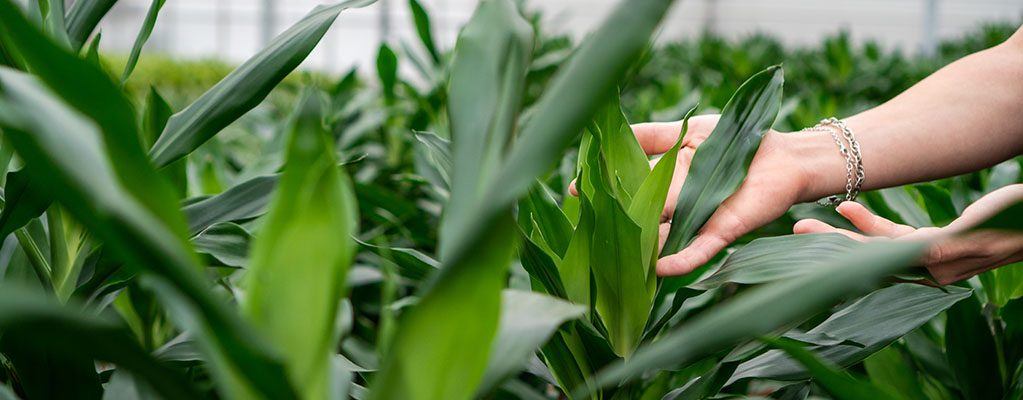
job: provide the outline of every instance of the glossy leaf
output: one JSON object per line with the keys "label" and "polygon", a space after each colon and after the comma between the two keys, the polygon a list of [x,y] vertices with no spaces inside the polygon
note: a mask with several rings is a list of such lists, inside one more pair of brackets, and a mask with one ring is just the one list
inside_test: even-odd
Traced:
{"label": "glossy leaf", "polygon": [[248,231],[236,224],[228,222],[214,224],[190,240],[198,253],[208,254],[225,265],[235,267],[244,267],[248,264],[247,259],[251,237]]}
{"label": "glossy leaf", "polygon": [[268,203],[279,179],[279,175],[272,175],[253,178],[230,188],[217,195],[190,203],[182,208],[188,222],[189,232],[193,235],[217,223],[250,219],[264,214]]}
{"label": "glossy leaf", "polygon": [[[634,196],[650,172],[649,162],[644,152],[632,130],[621,107],[617,89],[608,98],[607,104],[599,109],[588,129],[591,134],[600,139],[602,155],[607,164],[610,176],[620,180],[621,185],[614,185],[615,192],[624,191],[628,196],[618,195],[619,201]],[[631,202],[625,202],[623,206],[628,207]]]}
{"label": "glossy leaf", "polygon": [[[823,333],[833,337],[850,340],[864,346],[815,346],[814,350],[821,357],[841,367],[848,367],[868,357],[970,295],[971,291],[953,287],[943,289],[914,284],[897,284],[869,294],[832,315],[807,333]],[[742,364],[736,372],[733,380],[751,377],[784,380],[796,380],[808,377],[802,368],[779,351],[771,351]],[[875,329],[881,325],[886,329]]]}
{"label": "glossy leaf", "polygon": [[349,0],[339,3],[315,8],[301,20],[279,35],[265,48],[244,63],[187,107],[170,118],[164,132],[148,153],[157,167],[163,167],[190,153],[236,119],[259,104],[276,85],[302,62],[320,40],[341,11],[348,8],[361,7],[371,4],[375,0]]}
{"label": "glossy leaf", "polygon": [[298,105],[300,112],[291,130],[285,168],[259,232],[252,245],[251,262],[247,271],[247,290],[243,308],[248,318],[282,350],[289,377],[301,396],[309,398],[324,398],[329,390],[328,382],[330,358],[337,348],[336,319],[340,302],[345,293],[345,278],[355,252],[354,243],[350,238],[357,230],[356,202],[350,182],[336,167],[337,161],[326,130],[322,125],[323,106],[314,92],[307,92]]}
{"label": "glossy leaf", "polygon": [[478,393],[485,394],[502,382],[522,369],[530,356],[554,334],[558,327],[570,320],[583,317],[586,312],[585,308],[553,297],[531,292],[512,290],[503,290],[502,295],[501,317],[498,326],[498,331],[492,346],[491,353]]}
{"label": "glossy leaf", "polygon": [[546,252],[531,239],[527,237],[522,232],[522,239],[520,242],[520,262],[531,278],[537,281],[543,286],[544,292],[554,296],[567,299],[568,295],[558,269],[557,263],[553,260],[551,255]]}
{"label": "glossy leaf", "polygon": [[924,248],[920,244],[876,242],[854,252],[848,252],[837,262],[817,262],[815,272],[791,279],[779,281],[751,289],[722,304],[710,309],[675,329],[666,333],[658,340],[637,350],[628,362],[616,364],[606,369],[596,377],[597,383],[602,386],[635,378],[644,371],[688,365],[705,356],[748,337],[765,334],[802,319],[848,296],[861,293],[874,286],[882,278],[912,263]]}
{"label": "glossy leaf", "polygon": [[725,283],[754,284],[794,278],[811,272],[815,261],[834,260],[849,249],[858,247],[860,243],[844,235],[836,233],[815,233],[811,234],[790,235],[756,239],[728,256],[721,267],[712,275],[690,286],[694,288],[707,289],[719,286]]}
{"label": "glossy leaf", "polygon": [[957,218],[959,214],[956,210],[949,192],[943,188],[930,184],[921,184],[913,186],[920,194],[924,200],[925,207],[932,224],[939,227],[947,225],[948,223]]}
{"label": "glossy leaf", "polygon": [[819,359],[811,352],[804,348],[796,342],[786,339],[763,339],[773,346],[779,348],[806,368],[816,383],[838,399],[843,400],[868,400],[899,399],[900,397],[868,381],[854,377],[847,373],[839,371],[833,365],[829,365]]}
{"label": "glossy leaf", "polygon": [[73,2],[68,12],[66,21],[68,34],[73,50],[77,51],[81,49],[100,21],[109,11],[118,0],[78,0]]}
{"label": "glossy leaf", "polygon": [[783,70],[778,66],[774,66],[751,77],[735,92],[722,111],[721,117],[711,134],[699,147],[694,156],[684,184],[678,198],[667,238],[660,254],[664,256],[677,253],[690,243],[698,230],[706,222],[721,203],[737,189],[745,178],[747,170],[764,134],[769,131],[779,111],[782,96]]}
{"label": "glossy leaf", "polygon": [[896,187],[879,190],[879,193],[891,210],[900,216],[905,223],[916,228],[923,227],[933,226],[927,213],[916,201],[910,194],[905,187]]}

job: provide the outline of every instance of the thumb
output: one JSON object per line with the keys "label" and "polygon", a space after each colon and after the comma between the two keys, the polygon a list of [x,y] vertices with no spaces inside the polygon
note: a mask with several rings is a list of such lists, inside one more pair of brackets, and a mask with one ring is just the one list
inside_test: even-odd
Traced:
{"label": "thumb", "polygon": [[719,235],[711,232],[697,236],[689,246],[678,253],[664,257],[658,260],[656,266],[656,271],[659,276],[676,276],[688,274],[708,262],[719,252],[727,246],[730,242]]}

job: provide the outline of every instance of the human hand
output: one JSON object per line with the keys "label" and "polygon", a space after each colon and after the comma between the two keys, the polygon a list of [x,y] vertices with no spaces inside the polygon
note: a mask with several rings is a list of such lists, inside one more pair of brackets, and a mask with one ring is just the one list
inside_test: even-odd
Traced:
{"label": "human hand", "polygon": [[896,223],[873,214],[863,206],[854,202],[844,202],[837,207],[838,212],[860,230],[862,234],[834,227],[818,220],[808,219],[798,221],[793,229],[794,233],[837,232],[858,240],[886,239],[933,242],[921,261],[939,284],[945,285],[963,280],[995,268],[1023,260],[1023,233],[1015,233],[987,230],[964,233],[1009,206],[1023,199],[1023,183],[1007,186],[992,192],[979,199],[964,210],[961,216],[945,227],[928,227],[919,229]]}
{"label": "human hand", "polygon": [[[749,169],[745,180],[736,192],[722,203],[699,232],[697,238],[681,252],[661,258],[657,263],[657,274],[661,276],[684,275],[705,264],[720,251],[740,237],[780,217],[795,203],[810,200],[806,195],[809,182],[804,164],[795,161],[807,147],[797,140],[801,135],[780,133],[772,130],[764,136]],[[660,229],[660,245],[663,246],[678,197],[697,148],[708,138],[718,121],[719,115],[704,115],[690,118],[688,131],[680,149],[675,170],[662,213]],[[681,128],[681,122],[665,123],[646,123],[636,124],[631,127],[641,146],[648,155],[662,154],[673,146]],[[574,183],[570,187],[571,195],[578,195]],[[825,141],[824,145],[834,147],[833,143]]]}

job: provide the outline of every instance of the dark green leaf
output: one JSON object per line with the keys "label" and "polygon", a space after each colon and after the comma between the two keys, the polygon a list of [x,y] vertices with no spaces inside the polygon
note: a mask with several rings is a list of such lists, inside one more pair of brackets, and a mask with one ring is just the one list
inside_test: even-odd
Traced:
{"label": "dark green leaf", "polygon": [[847,373],[839,371],[833,365],[829,365],[819,359],[811,352],[804,348],[797,342],[787,339],[763,339],[770,344],[782,350],[806,368],[817,384],[840,400],[868,400],[899,399],[900,397],[868,381],[856,378]]}
{"label": "dark green leaf", "polygon": [[769,131],[779,111],[782,96],[783,70],[777,65],[753,76],[740,87],[725,106],[720,119],[709,137],[699,147],[694,156],[684,184],[679,195],[668,236],[660,256],[675,254],[687,246],[697,232],[723,201],[737,189],[745,178],[747,170],[764,134]]}
{"label": "dark green leaf", "polygon": [[738,362],[724,362],[718,364],[713,368],[702,376],[683,387],[670,392],[661,399],[663,400],[700,400],[717,394],[725,384],[738,365]]}
{"label": "dark green leaf", "polygon": [[75,0],[67,14],[67,30],[69,39],[73,50],[77,51],[81,49],[100,21],[118,0]]}
{"label": "dark green leaf", "polygon": [[[821,357],[841,367],[848,367],[889,345],[900,337],[915,329],[957,302],[969,296],[971,291],[949,286],[947,290],[914,284],[898,284],[875,291],[832,315],[826,320],[807,332],[811,334],[820,333],[861,344],[862,346],[839,345],[835,346],[818,346],[813,349]],[[785,380],[798,380],[807,378],[806,371],[779,351],[771,351],[742,364],[736,372],[733,380],[751,377]]]}
{"label": "dark green leaf", "polygon": [[982,313],[981,304],[975,294],[951,307],[947,313],[945,332],[945,352],[961,392],[966,400],[995,399],[1001,398],[1003,393],[1003,385],[995,340],[986,317]]}
{"label": "dark green leaf", "polygon": [[907,363],[907,359],[894,344],[881,350],[864,360],[864,366],[868,373],[871,380],[877,385],[885,388],[894,393],[900,393],[905,399],[927,400],[927,396],[923,392],[915,372]]}
{"label": "dark green leaf", "polygon": [[394,90],[397,79],[398,62],[397,57],[391,48],[385,43],[380,46],[376,59],[377,75],[380,80],[384,96],[388,101],[393,100],[395,95]]}
{"label": "dark green leaf", "polygon": [[246,181],[232,187],[220,194],[191,203],[181,208],[187,218],[190,233],[195,234],[217,223],[254,218],[265,213],[271,195],[279,179],[279,175],[257,177]]}
{"label": "dark green leaf", "polygon": [[[170,220],[181,218],[180,212],[162,207],[162,202],[144,205],[117,175],[96,126],[62,102],[33,77],[10,70],[0,69],[0,126],[4,127],[7,138],[30,167],[30,178],[48,182],[43,188],[58,201],[122,262],[133,268],[142,267],[169,280],[172,284],[154,279],[163,304],[178,311],[172,314],[184,325],[203,333],[198,336],[206,352],[218,352],[219,358],[211,357],[214,373],[231,383],[219,387],[226,392],[238,394],[247,383],[269,396],[291,398],[291,389],[284,378],[283,371],[266,346],[222,301],[211,294],[199,273],[201,269],[181,234],[159,218],[156,213],[164,214]],[[120,164],[118,170],[153,171],[144,157],[140,163]],[[11,5],[5,0],[0,0],[0,11]],[[135,193],[148,187],[148,183],[135,187]],[[133,135],[131,140],[137,144],[138,137]],[[8,14],[0,12],[0,20]]]}
{"label": "dark green leaf", "polygon": [[279,35],[265,48],[245,62],[190,105],[170,118],[164,132],[148,153],[157,167],[163,167],[188,154],[215,135],[225,127],[261,102],[273,88],[301,63],[317,44],[338,15],[344,9],[369,5],[376,0],[349,0],[327,6],[318,6],[294,25]]}
{"label": "dark green leaf", "polygon": [[434,43],[429,16],[427,12],[417,0],[409,0],[409,4],[412,14],[417,33],[423,46],[426,48],[433,61],[439,63],[440,59],[439,53]]}
{"label": "dark green leaf", "polygon": [[385,248],[360,241],[356,239],[356,242],[363,247],[372,251],[382,256],[386,253],[393,262],[398,266],[399,272],[403,277],[417,281],[422,281],[437,270],[440,266],[439,262],[417,250],[408,248]]}
{"label": "dark green leaf", "polygon": [[522,232],[520,244],[521,253],[520,260],[523,267],[532,278],[539,282],[543,287],[545,292],[551,295],[562,298],[568,298],[566,290],[559,274],[557,265],[553,259],[531,239],[527,237]]}
{"label": "dark green leaf", "polygon": [[833,260],[852,247],[857,247],[860,243],[844,235],[836,233],[816,233],[810,234],[790,235],[756,239],[728,256],[721,267],[712,275],[690,286],[695,288],[706,289],[716,287],[728,282],[744,284],[754,284],[787,279],[814,272],[806,268],[814,266],[814,261]]}
{"label": "dark green leaf", "polygon": [[142,48],[148,39],[155,25],[157,17],[166,0],[152,0],[152,3],[146,15],[142,25],[133,45],[120,80],[122,87],[130,76],[136,65],[141,52]]}
{"label": "dark green leaf", "polygon": [[191,240],[197,252],[208,254],[225,265],[236,267],[245,267],[247,263],[247,258],[251,236],[245,229],[235,223],[225,222],[213,225],[203,231]]}
{"label": "dark green leaf", "polygon": [[8,172],[4,189],[4,203],[3,208],[0,212],[0,238],[5,238],[17,229],[26,225],[29,221],[42,215],[54,200],[49,195],[34,187],[30,186],[30,180],[25,170],[21,170]]}
{"label": "dark green leaf", "polygon": [[1019,202],[1010,206],[978,225],[972,229],[988,229],[1011,230],[1018,231],[1023,230],[1023,202]]}
{"label": "dark green leaf", "polygon": [[920,194],[924,200],[925,207],[933,226],[943,227],[958,217],[957,213],[950,194],[946,189],[930,184],[919,184],[914,187]]}
{"label": "dark green leaf", "polygon": [[612,365],[597,376],[597,383],[601,386],[634,378],[643,372],[653,369],[688,365],[702,357],[751,336],[765,334],[797,321],[848,296],[869,290],[882,278],[912,263],[923,249],[923,245],[907,243],[873,242],[855,252],[848,252],[836,262],[817,262],[815,272],[791,279],[774,282],[745,292],[729,301],[704,312],[675,329],[664,334],[661,339],[638,349],[627,363]]}

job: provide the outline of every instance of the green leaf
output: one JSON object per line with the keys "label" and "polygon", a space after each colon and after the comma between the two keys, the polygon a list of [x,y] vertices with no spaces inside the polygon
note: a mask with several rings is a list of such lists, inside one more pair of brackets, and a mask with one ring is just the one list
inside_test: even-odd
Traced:
{"label": "green leaf", "polygon": [[77,0],[73,2],[67,14],[67,28],[68,36],[72,46],[72,50],[77,51],[81,49],[100,21],[118,0]]}
{"label": "green leaf", "polygon": [[814,261],[833,260],[853,248],[860,246],[859,242],[839,233],[813,233],[811,234],[789,235],[756,239],[728,256],[720,268],[712,275],[690,286],[699,289],[710,289],[726,283],[755,284],[793,278],[813,272]]}
{"label": "green leaf", "polygon": [[913,186],[922,196],[927,213],[933,226],[941,227],[946,225],[958,217],[958,213],[955,208],[950,193],[945,189],[932,184],[919,184]]}
{"label": "green leaf", "polygon": [[198,253],[208,254],[225,265],[236,267],[245,267],[248,263],[249,244],[251,240],[251,236],[248,231],[236,224],[228,222],[223,222],[211,226],[190,240]]}
{"label": "green leaf", "polygon": [[99,45],[101,41],[102,35],[101,31],[95,35],[88,48],[85,57],[85,59],[97,66],[101,66],[101,63],[99,55]]}
{"label": "green leaf", "polygon": [[474,241],[482,232],[479,221],[488,220],[503,212],[534,184],[534,179],[546,172],[562,157],[566,148],[570,146],[606,99],[606,94],[612,91],[635,58],[647,45],[650,38],[672,1],[668,0],[634,0],[619,5],[591,36],[587,38],[547,86],[548,88],[533,106],[534,111],[519,129],[520,135],[512,146],[499,172],[495,178],[482,183],[487,200],[480,202],[474,218],[469,218],[461,229],[452,230],[453,242],[461,244],[450,253],[473,252]]}
{"label": "green leaf", "polygon": [[[485,202],[487,193],[479,190],[490,182],[501,161],[515,124],[533,43],[533,31],[510,0],[487,0],[479,4],[472,18],[459,35],[451,67],[452,75],[448,97],[448,110],[451,127],[453,163],[451,196],[440,226],[439,256],[444,267],[419,289],[422,296],[418,306],[403,315],[394,341],[380,371],[372,382],[371,393],[373,399],[409,398],[414,399],[466,399],[472,396],[483,375],[492,341],[497,330],[500,296],[515,242],[515,225],[510,219],[511,200],[489,215],[476,212],[494,205]],[[480,236],[464,236],[470,229],[481,229]],[[472,252],[460,251],[470,245]]]}
{"label": "green leaf", "polygon": [[382,86],[382,91],[385,98],[389,101],[393,100],[395,94],[394,89],[397,78],[398,62],[397,57],[391,48],[385,43],[380,46],[376,60],[377,74]]}
{"label": "green leaf", "polygon": [[717,394],[725,384],[737,366],[739,362],[723,362],[717,364],[709,371],[690,383],[683,387],[670,392],[661,399],[663,400],[697,400],[704,399]]}
{"label": "green leaf", "polygon": [[26,225],[30,220],[40,217],[52,203],[52,197],[37,188],[30,186],[30,180],[24,168],[18,171],[8,172],[4,189],[4,201],[3,208],[0,212],[0,238],[5,238],[17,229]]}
{"label": "green leaf", "polygon": [[[615,185],[615,192],[624,191],[630,199],[635,194],[650,172],[649,161],[632,130],[621,107],[618,93],[616,89],[611,96],[607,96],[607,104],[598,111],[589,127],[589,133],[600,139],[601,145],[600,149],[606,163],[611,177],[620,179],[621,185]],[[620,201],[626,196],[617,195]],[[625,207],[629,206],[631,202],[624,202]]]}
{"label": "green leaf", "polygon": [[847,373],[839,371],[832,365],[828,365],[798,343],[789,339],[773,339],[765,338],[764,341],[782,350],[806,368],[814,379],[816,383],[838,399],[843,400],[867,400],[900,399],[901,397],[873,384],[869,381],[857,378]]}
{"label": "green leaf", "polygon": [[727,302],[706,311],[677,328],[662,335],[661,339],[639,348],[628,362],[615,364],[607,368],[594,379],[601,386],[633,379],[646,371],[688,365],[703,357],[745,338],[765,334],[802,319],[844,298],[869,290],[882,278],[912,263],[924,248],[921,244],[881,242],[873,242],[854,252],[850,251],[834,262],[815,262],[816,271],[796,278],[774,282],[746,291]]}
{"label": "green leaf", "polygon": [[190,105],[170,118],[164,132],[148,153],[157,167],[163,167],[188,154],[215,135],[225,127],[261,102],[274,87],[302,62],[320,40],[341,11],[348,8],[362,7],[371,4],[376,0],[348,0],[333,5],[316,7],[302,19],[274,39],[270,44],[233,71]]}
{"label": "green leaf", "polygon": [[1023,230],[1023,202],[1018,202],[1001,211],[987,220],[977,225],[971,230],[988,229],[993,229],[1019,231]]}
{"label": "green leaf", "polygon": [[905,223],[916,228],[932,226],[930,218],[927,213],[908,192],[906,187],[894,187],[885,189],[879,191],[881,198],[885,201],[892,211],[898,214]]}
{"label": "green leaf", "polygon": [[498,326],[498,331],[492,346],[490,356],[485,373],[477,393],[483,396],[501,383],[522,369],[530,356],[554,334],[558,327],[570,320],[583,317],[586,311],[585,307],[575,305],[559,299],[536,293],[509,289],[502,292],[501,317]]}
{"label": "green leaf", "polygon": [[899,393],[906,399],[927,400],[927,396],[923,392],[915,372],[907,363],[907,359],[898,348],[893,345],[881,350],[864,360],[864,366],[871,380],[877,385],[885,388],[894,393]]}
{"label": "green leaf", "polygon": [[328,392],[328,366],[337,346],[336,319],[340,300],[344,296],[345,278],[355,251],[351,236],[357,232],[356,202],[350,182],[339,170],[328,133],[322,124],[323,104],[313,92],[307,92],[298,106],[300,111],[291,132],[285,168],[259,232],[252,245],[251,264],[247,270],[247,290],[243,308],[249,319],[282,349],[289,377],[301,396],[309,398],[324,398]]}
{"label": "green leaf", "polygon": [[[96,125],[70,108],[32,77],[12,70],[0,68],[0,125],[5,129],[6,137],[29,166],[30,179],[49,182],[42,188],[58,201],[122,262],[131,268],[143,268],[168,280],[152,279],[164,305],[183,312],[171,313],[184,325],[195,330],[205,352],[218,355],[211,358],[212,372],[226,384],[217,387],[227,394],[241,395],[251,385],[269,397],[293,398],[280,366],[270,353],[269,349],[222,301],[211,294],[199,272],[201,268],[181,235],[159,218],[150,208],[160,208],[162,203],[150,203],[147,209],[115,172]],[[140,164],[117,164],[120,170],[153,171],[144,157]],[[174,219],[182,217],[173,207],[157,211]],[[135,188],[135,192],[149,189],[145,183]],[[0,10],[11,5],[5,0],[0,0]],[[8,13],[0,12],[0,20]]]}
{"label": "green leaf", "polygon": [[148,10],[142,25],[133,45],[120,80],[122,86],[126,83],[136,65],[141,52],[142,48],[151,34],[156,22],[157,17],[166,0],[152,0],[151,6]]}
{"label": "green leaf", "polygon": [[[115,363],[120,368],[130,371],[165,396],[172,398],[200,398],[195,390],[177,370],[157,361],[138,346],[136,341],[126,329],[112,319],[81,308],[74,304],[62,306],[53,299],[38,292],[9,284],[0,285],[0,331],[4,332],[5,341],[17,335],[20,349],[36,356],[44,352],[55,357],[55,362],[68,362],[78,356]],[[74,397],[89,397],[87,393],[76,393]]]}
{"label": "green leaf", "polygon": [[558,257],[564,257],[570,243],[574,230],[572,225],[567,216],[559,208],[552,195],[543,183],[539,182],[531,189],[527,196],[520,200],[519,217],[524,213],[532,216],[532,220],[536,222],[540,232]]}
{"label": "green leaf", "polygon": [[1003,386],[996,343],[987,319],[982,313],[981,303],[975,294],[948,309],[945,330],[945,352],[961,392],[966,400],[993,399],[1002,398]]}
{"label": "green leaf", "polygon": [[[567,297],[572,302],[586,306],[591,308],[591,280],[591,257],[593,245],[593,236],[595,229],[595,220],[594,211],[590,201],[584,191],[579,191],[579,218],[562,261],[558,266],[560,278],[564,285]],[[580,178],[579,182],[588,181]]]}
{"label": "green leaf", "polygon": [[[590,266],[595,282],[595,307],[608,330],[610,341],[617,355],[628,357],[640,342],[650,309],[654,288],[647,285],[648,266],[642,263],[645,252],[640,246],[642,230],[628,215],[622,204],[616,199],[609,182],[608,167],[598,152],[590,150],[583,176],[593,188],[591,203],[594,211],[594,226],[590,260]],[[597,137],[593,137],[593,143],[600,143]]]}
{"label": "green leaf", "polygon": [[182,208],[188,222],[188,230],[193,235],[217,223],[242,220],[257,217],[264,214],[268,203],[279,179],[279,175],[271,175],[257,177],[238,184],[215,196],[206,198],[190,203]]}
{"label": "green leaf", "polygon": [[[813,349],[821,357],[841,367],[847,367],[859,362],[930,320],[943,311],[970,295],[971,291],[953,287],[943,289],[914,284],[897,284],[869,294],[830,316],[827,320],[806,332],[810,334],[821,333],[841,339],[850,340],[863,346],[838,345],[834,346],[817,346]],[[800,380],[808,377],[805,370],[779,351],[770,351],[742,364],[736,372],[733,381],[750,377],[783,380]]]}
{"label": "green leaf", "polygon": [[688,128],[688,120],[695,111],[695,107],[688,111],[683,120],[682,127],[678,138],[674,145],[660,158],[650,174],[646,178],[636,192],[628,211],[629,216],[638,223],[642,230],[640,247],[643,251],[643,265],[647,265],[647,276],[648,280],[655,275],[656,259],[661,219],[668,192],[677,161],[677,156]]}
{"label": "green leaf", "polygon": [[551,255],[548,254],[531,239],[525,236],[524,232],[521,232],[520,250],[521,254],[520,259],[523,267],[532,278],[539,282],[543,287],[545,292],[553,296],[567,299],[568,295],[558,271],[557,263],[553,260]]}
{"label": "green leaf", "polygon": [[747,170],[764,134],[769,131],[779,111],[782,96],[783,70],[778,66],[773,66],[749,78],[733,95],[722,111],[721,117],[711,134],[699,147],[694,156],[685,182],[679,195],[668,236],[660,255],[664,256],[677,253],[687,246],[697,232],[722,202],[736,190],[745,178]]}
{"label": "green leaf", "polygon": [[409,0],[409,6],[412,13],[414,23],[419,39],[428,52],[434,62],[439,63],[440,59],[439,53],[434,43],[429,16],[427,12],[417,0]]}
{"label": "green leaf", "polygon": [[396,263],[398,270],[403,277],[416,281],[423,281],[436,271],[440,266],[439,262],[427,255],[417,250],[409,248],[387,247],[377,246],[355,239],[359,245],[374,252],[383,257],[386,253],[388,258]]}
{"label": "green leaf", "polygon": [[451,182],[452,158],[449,141],[432,133],[422,132],[414,132],[415,138],[420,142],[424,144],[433,167],[439,172],[444,184],[443,189],[449,189]]}
{"label": "green leaf", "polygon": [[[396,335],[381,369],[371,380],[370,399],[467,399],[472,396],[482,378],[498,323],[499,296],[491,296],[501,291],[505,283],[504,270],[511,260],[515,237],[513,233],[514,223],[508,218],[488,232],[486,241],[458,265],[444,263],[441,273],[455,269],[462,272],[435,281],[427,295],[423,296],[416,306],[402,315]],[[493,266],[501,267],[500,273],[495,273]]]}
{"label": "green leaf", "polygon": [[102,135],[102,143],[112,163],[118,166],[113,171],[131,195],[139,200],[142,205],[175,233],[179,242],[185,244],[184,221],[179,212],[170,186],[158,176],[149,163],[141,147],[135,109],[121,90],[103,70],[52,42],[27,22],[9,0],[1,0],[0,5],[0,28],[7,32],[12,43],[19,48],[33,74],[54,91],[64,101],[95,122]]}

